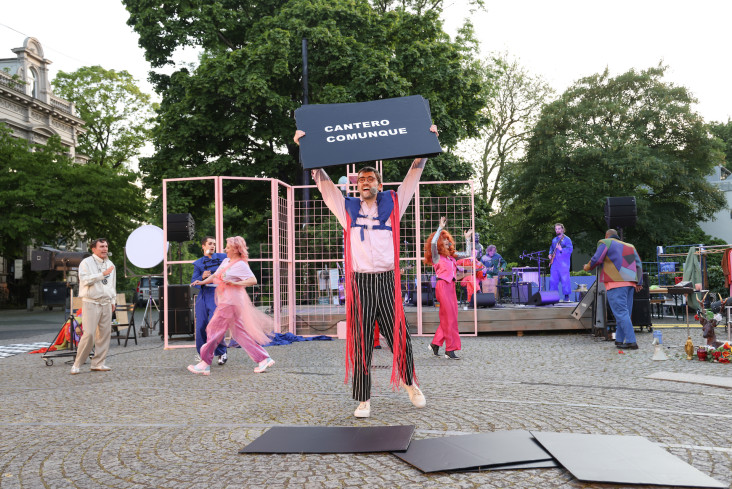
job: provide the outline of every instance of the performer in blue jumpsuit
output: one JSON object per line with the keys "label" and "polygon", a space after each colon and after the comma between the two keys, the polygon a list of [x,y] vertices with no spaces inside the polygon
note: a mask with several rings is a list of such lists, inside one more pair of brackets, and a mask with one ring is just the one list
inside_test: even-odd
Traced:
{"label": "performer in blue jumpsuit", "polygon": [[[196,286],[195,287],[200,289],[196,299],[195,307],[196,325],[196,348],[200,356],[200,349],[207,342],[206,328],[216,309],[215,296],[215,284]],[[197,280],[204,280],[216,271],[223,260],[227,257],[226,253],[215,253],[216,242],[214,237],[208,236],[202,240],[201,244],[204,255],[193,263],[194,267],[194,271],[191,279],[191,283]],[[222,343],[217,346],[215,353],[218,357],[219,366],[225,364],[227,360],[227,347]]]}
{"label": "performer in blue jumpsuit", "polygon": [[[562,223],[556,223],[554,227],[556,235],[553,239],[549,251],[550,267],[550,277],[549,290],[557,290],[560,295],[564,297],[564,302],[569,302],[571,289],[570,274],[571,256],[573,248],[570,238],[565,235],[565,229]],[[558,289],[561,282],[562,290]]]}

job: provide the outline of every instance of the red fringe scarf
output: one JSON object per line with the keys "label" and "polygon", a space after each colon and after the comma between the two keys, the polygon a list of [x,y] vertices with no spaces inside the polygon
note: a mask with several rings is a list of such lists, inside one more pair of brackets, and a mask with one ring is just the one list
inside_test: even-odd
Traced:
{"label": "red fringe scarf", "polygon": [[[397,194],[392,191],[394,206],[390,216],[393,238],[394,262],[394,295],[395,313],[393,339],[393,358],[392,373],[390,381],[393,389],[397,389],[402,379],[407,382],[411,379],[406,379],[407,369],[407,357],[406,353],[407,329],[401,294],[401,277],[399,264],[400,222],[399,204]],[[352,377],[355,366],[355,341],[361,341],[361,365],[366,366],[363,322],[361,304],[357,288],[353,285],[354,276],[351,249],[352,224],[350,214],[346,212],[347,225],[344,231],[345,250],[346,300],[347,340],[346,351],[346,376],[344,382],[348,383]],[[354,326],[353,321],[354,314],[358,316],[358,324]],[[357,338],[353,338],[354,329],[358,332]],[[416,373],[413,379],[416,383]]]}

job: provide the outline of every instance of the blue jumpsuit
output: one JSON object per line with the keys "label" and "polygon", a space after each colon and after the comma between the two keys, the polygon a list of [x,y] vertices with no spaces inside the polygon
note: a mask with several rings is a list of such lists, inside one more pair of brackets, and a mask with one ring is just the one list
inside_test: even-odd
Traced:
{"label": "blue jumpsuit", "polygon": [[[206,328],[216,309],[215,296],[216,289],[213,285],[194,286],[201,289],[196,299],[195,307],[196,327],[196,348],[199,354],[201,347],[207,342]],[[221,263],[227,256],[225,253],[213,253],[211,258],[205,256],[197,260],[193,263],[194,267],[194,271],[191,279],[191,283],[197,280],[203,280],[202,275],[204,271],[210,271],[212,275],[218,268]],[[225,354],[227,350],[225,345],[222,343],[217,346],[214,354],[218,356]]]}
{"label": "blue jumpsuit", "polygon": [[[550,270],[550,277],[549,290],[557,290],[560,294],[560,298],[563,293],[565,301],[569,299],[571,289],[570,274],[571,256],[573,248],[570,238],[565,235],[562,239],[561,244],[561,250],[557,250],[555,257]],[[560,236],[555,236],[552,241],[549,252],[550,256],[554,251],[556,246],[560,239]],[[558,290],[560,282],[562,286],[562,291]]]}

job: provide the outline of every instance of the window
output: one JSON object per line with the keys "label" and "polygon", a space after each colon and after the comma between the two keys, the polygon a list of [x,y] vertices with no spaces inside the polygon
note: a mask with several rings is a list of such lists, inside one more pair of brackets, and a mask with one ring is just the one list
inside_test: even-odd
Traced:
{"label": "window", "polygon": [[30,68],[29,73],[29,81],[31,85],[32,91],[31,95],[35,98],[38,98],[38,76],[36,71],[34,68]]}

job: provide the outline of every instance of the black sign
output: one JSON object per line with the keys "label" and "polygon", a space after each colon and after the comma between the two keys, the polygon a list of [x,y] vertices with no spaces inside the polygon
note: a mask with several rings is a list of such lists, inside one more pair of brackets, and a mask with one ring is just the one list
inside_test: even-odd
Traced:
{"label": "black sign", "polygon": [[303,167],[307,169],[378,160],[435,156],[443,152],[436,135],[428,130],[432,124],[428,101],[421,96],[417,95],[361,103],[304,105],[295,111],[297,128],[307,133],[300,140],[300,159]]}

